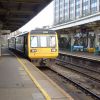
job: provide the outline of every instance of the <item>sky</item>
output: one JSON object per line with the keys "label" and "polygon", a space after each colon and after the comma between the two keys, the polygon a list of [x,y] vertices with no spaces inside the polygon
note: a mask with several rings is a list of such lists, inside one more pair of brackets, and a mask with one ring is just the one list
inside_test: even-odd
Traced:
{"label": "sky", "polygon": [[24,31],[28,31],[32,30],[36,28],[42,28],[44,26],[49,26],[53,25],[54,16],[52,15],[54,15],[53,8],[53,3],[55,2],[52,2],[48,5],[38,14],[26,24],[24,26],[19,29],[19,31],[24,32]]}

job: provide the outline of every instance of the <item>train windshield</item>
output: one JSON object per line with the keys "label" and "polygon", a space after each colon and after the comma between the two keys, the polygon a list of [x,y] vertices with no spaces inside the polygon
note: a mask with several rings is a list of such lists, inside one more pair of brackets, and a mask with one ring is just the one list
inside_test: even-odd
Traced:
{"label": "train windshield", "polygon": [[47,47],[47,37],[45,36],[41,36],[40,39],[40,44],[39,42],[40,46],[41,47]]}
{"label": "train windshield", "polygon": [[30,43],[31,47],[55,47],[56,45],[56,37],[54,36],[31,36],[31,45]]}
{"label": "train windshield", "polygon": [[50,36],[50,42],[49,40],[50,44],[50,47],[55,47],[56,45],[56,37],[52,36]]}

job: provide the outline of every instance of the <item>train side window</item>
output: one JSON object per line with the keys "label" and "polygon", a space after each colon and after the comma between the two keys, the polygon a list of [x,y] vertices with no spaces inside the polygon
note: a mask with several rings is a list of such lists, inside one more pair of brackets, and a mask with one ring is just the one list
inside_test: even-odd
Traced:
{"label": "train side window", "polygon": [[21,42],[18,43],[23,44],[23,37],[19,37],[19,41]]}
{"label": "train side window", "polygon": [[17,36],[16,40],[16,44],[18,44],[19,43],[18,38]]}

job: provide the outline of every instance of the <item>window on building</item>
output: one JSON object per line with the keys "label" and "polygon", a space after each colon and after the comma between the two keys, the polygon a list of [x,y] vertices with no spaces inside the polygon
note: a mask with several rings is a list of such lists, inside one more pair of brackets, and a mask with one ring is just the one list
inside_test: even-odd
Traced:
{"label": "window on building", "polygon": [[80,16],[80,11],[76,12],[76,18],[79,18]]}
{"label": "window on building", "polygon": [[59,23],[59,0],[55,0],[55,9],[54,16],[55,14],[54,22],[55,24]]}
{"label": "window on building", "polygon": [[87,16],[89,13],[89,0],[83,0],[83,16]]}
{"label": "window on building", "polygon": [[80,0],[75,0],[75,2],[80,2]]}
{"label": "window on building", "polygon": [[92,14],[97,12],[97,0],[91,0],[91,12]]}
{"label": "window on building", "polygon": [[80,16],[80,0],[76,0],[75,5],[75,18],[79,18]]}
{"label": "window on building", "polygon": [[60,0],[60,19],[59,17],[60,23],[64,22],[64,8],[65,10],[64,5],[64,0]]}
{"label": "window on building", "polygon": [[66,23],[69,19],[69,1],[67,0],[65,0],[65,6],[64,11],[65,17],[65,21]]}
{"label": "window on building", "polygon": [[74,5],[75,7],[73,0],[70,0],[69,5],[69,12],[70,20],[73,20],[74,18]]}
{"label": "window on building", "polygon": [[69,3],[73,5],[74,1],[73,3],[73,0],[68,0],[71,2]]}

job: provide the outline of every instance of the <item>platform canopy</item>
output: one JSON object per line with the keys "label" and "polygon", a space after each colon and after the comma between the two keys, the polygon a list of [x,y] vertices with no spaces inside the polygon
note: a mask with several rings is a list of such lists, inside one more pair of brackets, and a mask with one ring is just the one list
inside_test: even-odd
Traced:
{"label": "platform canopy", "polygon": [[46,8],[46,4],[47,5],[53,0],[0,0],[0,30],[11,30],[11,32],[12,32],[18,29],[28,22],[28,21],[38,14],[45,6]]}

